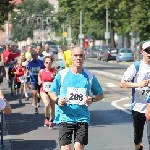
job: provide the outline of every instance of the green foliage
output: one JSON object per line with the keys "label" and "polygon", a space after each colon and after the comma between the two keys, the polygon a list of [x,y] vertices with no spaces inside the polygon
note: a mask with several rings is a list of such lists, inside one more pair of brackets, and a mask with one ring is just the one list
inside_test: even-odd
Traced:
{"label": "green foliage", "polygon": [[137,32],[139,37],[141,38],[141,40],[149,39],[150,35],[150,1],[148,0],[142,1],[144,0],[97,0],[93,1],[89,0],[59,0],[59,6],[60,6],[58,15],[58,19],[60,23],[71,24],[72,28],[72,34],[74,39],[78,38],[79,30],[79,13],[82,9],[83,15],[83,34],[86,35],[91,34],[93,39],[104,39],[104,35],[106,22],[106,9],[104,8],[108,8],[109,27],[109,31],[111,30],[110,29],[115,31],[118,35],[123,35],[127,37],[129,37],[129,33],[132,32]]}
{"label": "green foliage", "polygon": [[1,27],[4,23],[4,22],[8,20],[8,13],[12,12],[14,8],[14,4],[10,2],[12,2],[12,0],[1,0],[0,3],[0,29]]}
{"label": "green foliage", "polygon": [[[12,15],[12,26],[13,26],[12,30],[12,34],[13,38],[19,41],[26,40],[28,37],[32,38],[33,36],[33,30],[42,29],[42,25],[41,20],[37,24],[37,17],[41,17],[39,18],[42,19],[42,15],[43,16],[43,20],[45,20],[45,21],[43,21],[44,28],[48,27],[50,24],[48,25],[46,24],[46,17],[48,17],[52,16],[52,11],[54,11],[54,6],[51,4],[46,1],[48,0],[26,0],[24,1],[19,6],[18,4],[17,10],[20,10],[17,12],[13,12]],[[53,26],[55,26],[55,24],[53,21]]]}

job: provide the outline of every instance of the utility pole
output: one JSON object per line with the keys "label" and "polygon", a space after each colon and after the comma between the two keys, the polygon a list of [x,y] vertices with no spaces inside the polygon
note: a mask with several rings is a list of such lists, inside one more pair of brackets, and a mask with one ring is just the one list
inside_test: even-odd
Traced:
{"label": "utility pole", "polygon": [[106,42],[106,46],[108,46],[108,39],[110,39],[110,32],[108,32],[108,8],[106,8],[106,29],[105,36]]}
{"label": "utility pole", "polygon": [[[82,11],[80,11],[80,35],[82,35]],[[82,47],[82,37],[80,37],[80,47]]]}
{"label": "utility pole", "polygon": [[43,13],[41,17],[42,29],[42,48],[44,46],[43,39],[43,33],[44,29],[43,18]]}
{"label": "utility pole", "polygon": [[83,43],[82,40],[84,39],[84,35],[82,33],[82,11],[80,11],[80,32],[79,36],[80,42],[80,47],[83,47]]}
{"label": "utility pole", "polygon": [[[63,30],[63,34],[64,32],[64,22],[62,26]],[[64,44],[64,34],[63,36],[63,46]]]}

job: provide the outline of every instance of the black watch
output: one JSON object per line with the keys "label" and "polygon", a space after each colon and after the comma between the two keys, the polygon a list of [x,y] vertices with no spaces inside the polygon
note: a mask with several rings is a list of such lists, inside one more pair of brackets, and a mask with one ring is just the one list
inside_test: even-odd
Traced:
{"label": "black watch", "polygon": [[92,102],[95,102],[95,97],[92,97]]}
{"label": "black watch", "polygon": [[58,106],[58,102],[59,98],[58,97],[55,101],[55,105],[56,103]]}

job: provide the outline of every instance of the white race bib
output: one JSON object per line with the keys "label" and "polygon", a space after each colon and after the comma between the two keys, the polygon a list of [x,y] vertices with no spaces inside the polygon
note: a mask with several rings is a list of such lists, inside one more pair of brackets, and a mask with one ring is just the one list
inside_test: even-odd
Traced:
{"label": "white race bib", "polygon": [[72,104],[85,105],[85,101],[86,89],[84,88],[79,88],[67,87],[67,92],[66,97],[67,99],[67,103]]}
{"label": "white race bib", "polygon": [[49,89],[52,83],[50,82],[43,82],[43,90],[47,92],[48,92]]}
{"label": "white race bib", "polygon": [[150,87],[142,87],[144,88],[139,88],[139,99],[144,100],[146,100],[148,95],[150,92]]}
{"label": "white race bib", "polygon": [[38,75],[39,71],[40,71],[40,67],[32,67],[32,75]]}
{"label": "white race bib", "polygon": [[22,75],[24,76],[20,76],[19,78],[21,82],[22,83],[23,83],[27,82],[27,79],[26,75]]}

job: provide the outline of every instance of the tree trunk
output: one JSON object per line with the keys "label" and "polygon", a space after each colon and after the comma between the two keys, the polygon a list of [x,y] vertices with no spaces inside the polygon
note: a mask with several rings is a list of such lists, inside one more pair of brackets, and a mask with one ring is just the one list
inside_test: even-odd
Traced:
{"label": "tree trunk", "polygon": [[125,44],[126,42],[126,48],[130,48],[130,37],[126,37],[125,40],[126,40]]}
{"label": "tree trunk", "polygon": [[114,25],[111,21],[110,24],[110,35],[111,47],[115,48],[116,46],[114,38],[114,31],[113,27],[114,29]]}

